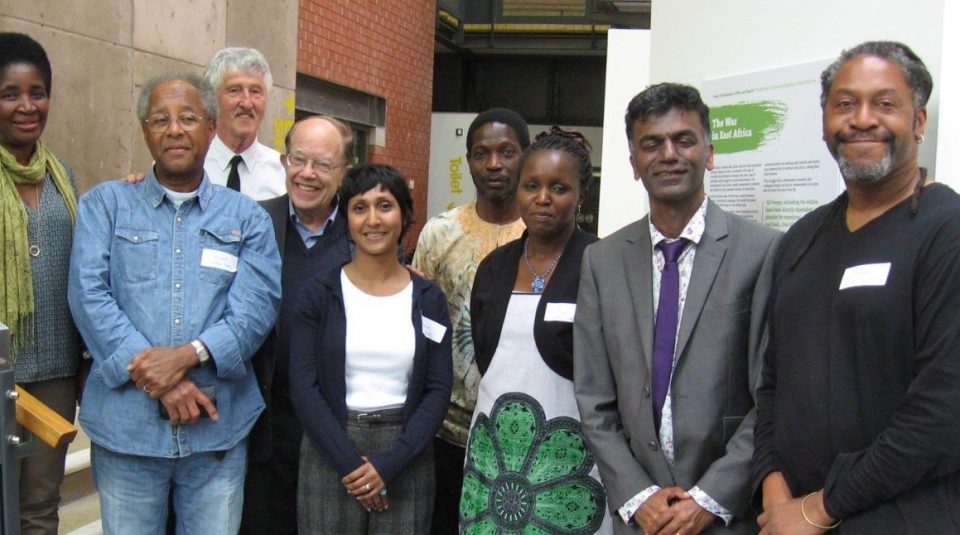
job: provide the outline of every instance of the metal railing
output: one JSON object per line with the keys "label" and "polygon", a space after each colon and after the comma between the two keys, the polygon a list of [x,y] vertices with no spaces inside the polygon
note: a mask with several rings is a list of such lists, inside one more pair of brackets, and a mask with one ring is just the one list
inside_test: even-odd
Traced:
{"label": "metal railing", "polygon": [[19,396],[15,386],[14,372],[10,358],[10,338],[8,328],[0,322],[0,501],[3,505],[0,509],[0,535],[11,535],[18,534],[20,530],[19,505],[19,471],[20,459],[35,452],[37,447],[36,440],[32,439],[29,432],[20,428],[16,416],[16,402]]}

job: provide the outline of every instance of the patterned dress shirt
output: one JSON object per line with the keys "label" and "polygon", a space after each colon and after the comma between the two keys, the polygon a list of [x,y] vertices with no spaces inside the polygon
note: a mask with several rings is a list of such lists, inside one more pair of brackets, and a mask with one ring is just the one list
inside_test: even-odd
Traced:
{"label": "patterned dress shirt", "polygon": [[[656,318],[660,290],[661,276],[665,263],[664,255],[657,245],[662,242],[672,242],[682,238],[691,242],[683,251],[678,260],[679,282],[678,319],[682,317],[687,291],[694,265],[696,250],[705,229],[705,219],[707,200],[705,199],[688,222],[677,239],[666,238],[650,221],[649,227],[652,245],[653,279],[653,313]],[[661,451],[670,465],[674,464],[674,451],[672,405],[669,387],[664,404],[660,432]],[[722,519],[728,525],[734,516],[699,488],[695,486],[687,491],[702,508]],[[654,485],[642,491],[625,503],[618,511],[625,523],[630,523],[634,514],[647,499],[662,488]],[[674,355],[674,368],[676,364],[676,355]]]}

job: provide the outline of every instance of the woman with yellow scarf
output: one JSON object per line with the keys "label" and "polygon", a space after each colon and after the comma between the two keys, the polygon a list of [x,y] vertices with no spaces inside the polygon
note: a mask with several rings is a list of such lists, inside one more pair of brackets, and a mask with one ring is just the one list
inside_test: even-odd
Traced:
{"label": "woman with yellow scarf", "polygon": [[[0,221],[0,320],[11,332],[12,357],[16,383],[72,422],[76,405],[75,380],[80,363],[81,341],[72,321],[66,297],[68,268],[76,210],[76,192],[73,172],[40,141],[46,122],[51,84],[51,67],[43,47],[29,36],[16,33],[0,33]],[[21,533],[56,533],[58,525],[59,486],[63,479],[66,445],[55,449],[39,443],[38,452],[21,461]]]}

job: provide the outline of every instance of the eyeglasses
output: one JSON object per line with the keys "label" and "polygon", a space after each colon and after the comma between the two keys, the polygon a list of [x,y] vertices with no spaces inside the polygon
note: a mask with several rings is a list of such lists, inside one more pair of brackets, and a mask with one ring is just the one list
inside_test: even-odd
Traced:
{"label": "eyeglasses", "polygon": [[318,159],[310,159],[298,154],[288,154],[287,157],[288,166],[293,169],[296,170],[304,168],[307,164],[309,162],[316,173],[323,175],[329,175],[335,170],[346,165],[344,164],[335,165],[326,160]]}
{"label": "eyeglasses", "polygon": [[156,133],[162,133],[166,131],[174,121],[185,131],[192,131],[197,128],[200,123],[209,117],[199,115],[194,113],[184,113],[175,117],[163,114],[149,117],[143,122],[150,131]]}

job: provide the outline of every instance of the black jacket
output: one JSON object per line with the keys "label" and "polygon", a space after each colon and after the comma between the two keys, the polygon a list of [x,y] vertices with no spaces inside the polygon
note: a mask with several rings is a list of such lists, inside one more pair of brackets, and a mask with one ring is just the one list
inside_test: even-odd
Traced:
{"label": "black jacket", "polygon": [[[471,327],[477,365],[481,374],[485,373],[498,346],[503,322],[516,279],[518,266],[523,254],[523,243],[527,236],[526,230],[520,238],[495,250],[482,261],[478,268],[471,294]],[[548,303],[576,303],[579,285],[581,261],[584,249],[599,238],[580,230],[576,229],[567,243],[537,309],[534,327],[534,336],[537,347],[546,364],[564,378],[573,380],[573,364],[572,321],[544,321],[544,316]]]}

